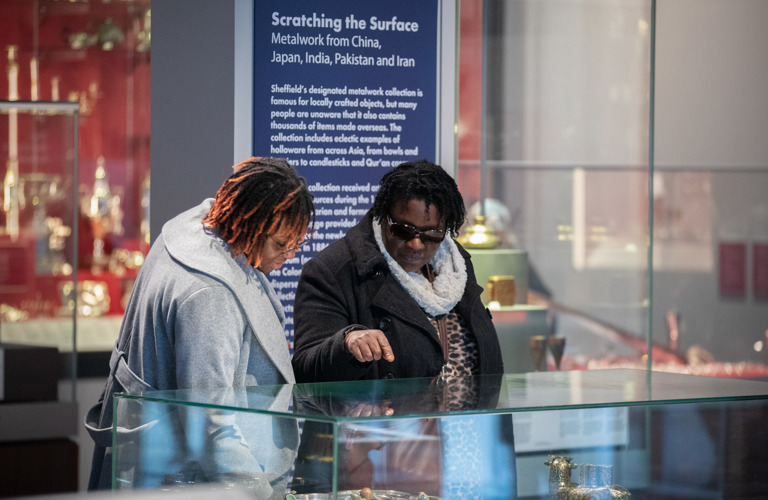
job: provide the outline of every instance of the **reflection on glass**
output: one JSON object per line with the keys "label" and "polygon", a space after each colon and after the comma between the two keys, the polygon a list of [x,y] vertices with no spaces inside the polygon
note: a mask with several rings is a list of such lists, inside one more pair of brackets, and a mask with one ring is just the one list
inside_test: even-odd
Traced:
{"label": "reflection on glass", "polygon": [[[763,475],[766,432],[763,417],[768,407],[768,383],[762,382],[662,373],[649,377],[645,370],[593,370],[466,377],[457,387],[471,389],[466,396],[426,379],[398,379],[250,387],[243,389],[160,391],[116,395],[116,425],[124,431],[115,448],[115,479],[121,488],[137,488],[143,480],[159,481],[165,489],[183,488],[192,480],[200,487],[218,490],[237,484],[253,489],[255,480],[292,469],[294,480],[289,486],[298,498],[341,498],[368,487],[375,493],[402,492],[412,499],[421,492],[444,499],[471,498],[545,498],[552,491],[546,457],[572,457],[570,464],[561,462],[560,479],[601,494],[598,498],[621,498],[629,489],[636,498],[656,498],[669,491],[691,491],[694,498],[733,498],[748,488],[754,498],[768,496],[768,482]],[[275,431],[296,429],[292,421],[304,421],[298,448],[295,439],[276,449],[277,437],[296,436]],[[260,462],[255,474],[232,475],[232,466],[249,465],[251,455]],[[452,486],[475,488],[479,482],[481,494],[467,497],[450,494]],[[309,454],[324,458],[324,467],[304,468]],[[238,439],[251,443],[257,438],[268,438],[249,451]],[[168,419],[181,419],[182,425],[164,426]],[[298,461],[284,469],[295,450]],[[228,432],[211,432],[213,426],[225,426]],[[745,474],[721,474],[736,467]],[[730,453],[716,452],[727,442]],[[393,413],[378,411],[374,408],[392,408]],[[289,406],[282,396],[293,396]]]}
{"label": "reflection on glass", "polygon": [[[729,5],[727,17],[719,15],[722,1],[704,0],[693,5],[665,1],[653,17],[651,0],[605,1],[466,0],[461,3],[459,79],[458,184],[472,215],[482,213],[491,226],[490,211],[478,208],[491,198],[505,208],[506,244],[528,253],[530,290],[537,291],[536,283],[546,284],[548,313],[555,318],[553,334],[568,337],[569,369],[633,367],[669,372],[747,378],[768,377],[764,333],[767,322],[768,276],[768,161],[765,152],[765,103],[756,89],[767,86],[766,74],[750,63],[768,38],[751,20],[768,16],[768,4],[745,2]],[[697,25],[717,25],[720,31],[740,34],[730,39],[710,39],[698,64],[675,65],[677,50],[698,38]],[[493,315],[498,328],[518,340],[517,353],[527,349],[535,318]],[[730,79],[703,88],[695,82],[710,81],[711,67],[722,67]],[[728,102],[737,95],[744,105],[723,108],[729,119],[711,111],[713,103]],[[649,67],[667,68],[652,80]],[[732,135],[739,139],[725,143],[719,138]]]}

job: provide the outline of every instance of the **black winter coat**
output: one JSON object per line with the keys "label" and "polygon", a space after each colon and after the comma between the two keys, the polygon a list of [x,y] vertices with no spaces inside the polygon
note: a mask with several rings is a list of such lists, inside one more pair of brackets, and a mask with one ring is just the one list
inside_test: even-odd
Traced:
{"label": "black winter coat", "polygon": [[[349,230],[345,237],[326,248],[305,264],[296,293],[294,309],[295,333],[293,366],[297,382],[309,382],[410,377],[435,377],[444,363],[440,340],[427,315],[390,272],[385,259],[374,240],[371,215],[369,211],[360,222]],[[477,284],[469,254],[459,246],[467,266],[467,283],[462,298],[453,310],[465,320],[476,338],[479,351],[479,373],[484,374],[498,374],[504,371],[498,338],[489,312],[479,299],[483,289]],[[344,337],[350,326],[382,330],[387,337],[396,359],[392,362],[383,360],[361,363],[344,350]]]}

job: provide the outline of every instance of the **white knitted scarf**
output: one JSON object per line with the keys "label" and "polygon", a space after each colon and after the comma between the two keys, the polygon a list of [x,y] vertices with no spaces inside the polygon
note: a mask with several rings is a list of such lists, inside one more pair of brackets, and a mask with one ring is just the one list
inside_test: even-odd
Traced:
{"label": "white knitted scarf", "polygon": [[372,226],[376,241],[381,252],[385,257],[390,271],[401,285],[429,315],[436,316],[450,312],[463,296],[467,279],[466,264],[455,243],[449,235],[444,239],[430,263],[435,271],[435,279],[431,284],[427,277],[415,272],[406,272],[393,258],[386,249],[383,242],[381,223],[374,220]]}

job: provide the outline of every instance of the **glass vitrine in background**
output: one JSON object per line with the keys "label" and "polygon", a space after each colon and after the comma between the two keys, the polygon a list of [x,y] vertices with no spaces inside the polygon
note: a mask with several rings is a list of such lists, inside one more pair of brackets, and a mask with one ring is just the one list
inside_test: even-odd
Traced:
{"label": "glass vitrine in background", "polygon": [[[0,342],[47,347],[62,353],[70,353],[72,365],[76,354],[75,324],[75,299],[74,290],[77,272],[77,229],[78,197],[76,182],[78,168],[77,141],[79,111],[76,103],[0,101],[0,155],[4,160],[2,224],[0,230]],[[57,373],[58,359],[50,369]]]}
{"label": "glass vitrine in background", "polygon": [[[4,464],[0,480],[4,496],[77,490],[78,448],[70,437],[76,435],[79,420],[76,396],[77,349],[74,288],[77,274],[77,226],[78,196],[76,182],[78,169],[77,138],[79,110],[76,103],[0,101],[0,156],[3,160],[2,211],[0,215],[0,423],[0,462]],[[41,474],[45,474],[46,480],[40,481]]]}
{"label": "glass vitrine in background", "polygon": [[[653,338],[674,344],[689,359],[691,372],[726,376],[766,377],[768,317],[765,245],[768,233],[768,146],[764,139],[768,130],[768,103],[760,89],[768,83],[768,67],[761,53],[768,45],[768,37],[756,19],[768,15],[768,4],[741,0],[724,5],[716,1],[658,0],[654,136],[654,167],[652,194],[654,223],[653,310]],[[709,33],[695,49],[689,44],[703,33]]]}
{"label": "glass vitrine in background", "polygon": [[[476,0],[461,3],[457,179],[473,221],[477,214],[501,237],[499,249],[472,248],[474,266],[492,269],[494,274],[511,275],[526,294],[494,312],[508,371],[535,370],[534,357],[544,344],[543,369],[557,369],[548,345],[550,338],[565,346],[559,369],[631,367],[722,376],[767,377],[766,339],[768,306],[765,296],[768,171],[764,137],[768,108],[756,82],[767,83],[765,62],[758,56],[768,39],[753,19],[766,14],[765,7],[741,0],[734,3],[636,0],[618,3]],[[691,49],[702,33],[739,33],[735,37],[709,36],[706,44]]]}
{"label": "glass vitrine in background", "polygon": [[[68,172],[67,188],[77,192],[79,201],[75,218],[66,223],[71,232],[67,242],[70,246],[77,237],[77,255],[68,254],[68,264],[77,264],[78,291],[49,287],[35,308],[58,307],[61,300],[51,307],[49,294],[64,297],[79,294],[77,326],[81,373],[102,375],[106,369],[106,358],[116,339],[126,300],[148,247],[150,58],[151,13],[149,0],[110,2],[68,2],[53,0],[10,0],[3,3],[3,14],[0,18],[0,47],[3,51],[5,75],[0,81],[0,99],[76,106],[78,110],[77,150],[78,172]],[[18,138],[19,150],[31,159],[44,158],[52,165],[58,163],[55,173],[64,172],[73,159],[71,155],[54,158],[60,151],[41,134],[50,132],[42,127],[43,113],[28,119],[37,126],[20,127]],[[45,187],[46,180],[26,181],[27,190]],[[49,328],[44,334],[28,328],[31,343],[40,335],[57,335]],[[37,232],[42,236],[44,221],[39,218]],[[44,201],[52,210],[58,201]],[[27,198],[27,211],[31,210],[31,198]]]}
{"label": "glass vitrine in background", "polygon": [[499,250],[472,249],[473,261],[481,264],[494,252],[517,250],[525,255],[524,273],[510,269],[517,285],[529,291],[512,307],[502,307],[493,315],[507,354],[505,370],[529,371],[536,341],[543,338],[547,362],[538,369],[556,369],[552,354],[546,352],[550,339],[565,339],[561,370],[587,368],[592,361],[629,355],[640,364],[648,348],[650,301],[648,190],[650,121],[649,110],[651,43],[651,1],[640,0],[620,3],[585,2],[479,1],[461,3],[459,134],[459,165],[457,178],[472,218],[483,215],[487,226],[501,236]]}
{"label": "glass vitrine in background", "polygon": [[768,207],[764,194],[768,188],[768,168],[742,168],[732,165],[728,167],[657,168],[654,175],[654,337],[677,347],[688,359],[690,372],[694,373],[751,378],[766,378],[768,319],[766,244],[768,240]]}

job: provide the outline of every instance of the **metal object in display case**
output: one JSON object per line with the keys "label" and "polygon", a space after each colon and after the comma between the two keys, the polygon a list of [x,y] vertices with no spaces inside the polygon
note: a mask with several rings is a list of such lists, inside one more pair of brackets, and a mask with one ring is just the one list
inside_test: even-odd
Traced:
{"label": "metal object in display case", "polygon": [[537,372],[542,371],[544,360],[546,359],[547,349],[547,340],[545,336],[541,335],[535,335],[530,338],[530,350],[534,363],[534,370]]}
{"label": "metal object in display case", "polygon": [[[4,367],[0,392],[0,463],[12,465],[12,479],[6,474],[1,482],[3,496],[18,496],[33,493],[77,491],[78,445],[70,438],[78,434],[78,407],[76,395],[77,349],[75,310],[62,303],[57,284],[62,280],[71,281],[77,276],[77,211],[78,127],[79,105],[74,103],[13,101],[0,101],[0,157],[6,166],[0,228],[0,367]],[[48,471],[45,481],[39,482],[41,471]]]}
{"label": "metal object in display case", "polygon": [[564,351],[566,343],[566,337],[561,337],[549,336],[548,343],[549,351],[552,355],[554,360],[556,370],[560,371],[562,358],[564,354]]}
{"label": "metal object in display case", "polygon": [[[8,100],[5,108],[19,112],[0,115],[0,178],[5,184],[7,210],[0,212],[0,232],[8,236],[0,248],[6,259],[15,262],[13,277],[2,283],[4,311],[20,310],[27,319],[3,324],[1,341],[58,347],[61,352],[70,353],[73,337],[68,324],[75,310],[66,290],[80,290],[84,281],[99,283],[97,293],[83,292],[92,303],[82,306],[76,323],[78,350],[78,376],[107,376],[109,357],[119,330],[125,301],[150,242],[140,227],[148,215],[148,198],[142,194],[142,184],[149,176],[150,120],[150,0],[99,3],[42,1],[5,3],[0,25],[5,41],[2,54],[6,76],[0,79],[0,98]],[[63,123],[60,109],[76,110],[76,131]],[[60,207],[75,202],[74,215],[59,216]],[[74,160],[79,167],[76,176],[70,171]],[[24,305],[8,301],[11,293]],[[18,124],[5,132],[5,122]],[[8,151],[1,150],[8,136]],[[75,143],[70,138],[75,132],[79,138]],[[99,295],[105,285],[108,295]],[[18,232],[18,241],[9,240]]]}
{"label": "metal object in display case", "polygon": [[[552,455],[545,463],[550,469],[549,482],[549,499],[554,500],[627,500],[631,499],[631,493],[620,485],[613,484],[612,477],[612,465],[572,464],[572,457],[556,456]],[[579,483],[574,483],[571,479],[571,471],[577,468],[579,469]]]}
{"label": "metal object in display case", "polygon": [[608,500],[612,499],[619,500],[627,500],[631,497],[631,493],[620,485],[613,484],[612,465],[579,464],[579,485],[575,490],[575,499],[580,500]]}
{"label": "metal object in display case", "polygon": [[572,471],[577,468],[577,465],[572,463],[572,457],[550,455],[548,459],[544,464],[550,468],[549,479],[549,498],[559,500],[563,498],[567,499],[571,490],[578,486],[578,483],[574,483],[571,479]]}
{"label": "metal object in display case", "polygon": [[[8,167],[3,194],[4,220],[0,234],[0,301],[3,311],[0,341],[15,344],[58,348],[73,380],[76,376],[76,320],[74,303],[63,301],[58,291],[60,283],[77,281],[77,230],[78,194],[76,189],[78,170],[78,131],[79,105],[75,103],[32,101],[0,101],[0,157],[6,158]],[[45,330],[36,330],[32,324],[46,324]]]}
{"label": "metal object in display case", "polygon": [[474,249],[495,249],[501,246],[501,242],[499,238],[491,228],[485,225],[485,216],[479,215],[474,218],[474,223],[468,226],[463,234],[459,236],[458,240],[461,245],[467,248]]}
{"label": "metal object in display case", "polygon": [[515,303],[515,295],[516,291],[515,278],[513,275],[493,275],[488,278],[487,290],[489,305],[495,302],[497,306],[513,306]]}

